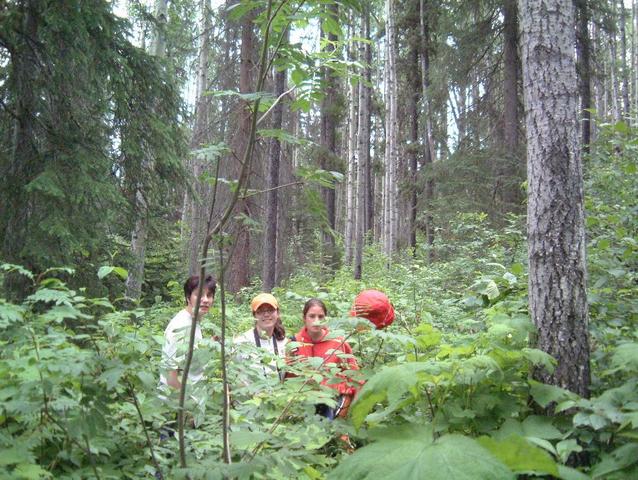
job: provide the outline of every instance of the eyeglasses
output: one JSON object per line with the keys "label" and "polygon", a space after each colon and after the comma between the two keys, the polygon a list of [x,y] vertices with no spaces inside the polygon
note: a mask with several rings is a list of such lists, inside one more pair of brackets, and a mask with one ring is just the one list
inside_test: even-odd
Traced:
{"label": "eyeglasses", "polygon": [[269,314],[274,314],[276,311],[277,310],[271,307],[270,308],[266,307],[265,308],[259,307],[254,313],[258,315]]}

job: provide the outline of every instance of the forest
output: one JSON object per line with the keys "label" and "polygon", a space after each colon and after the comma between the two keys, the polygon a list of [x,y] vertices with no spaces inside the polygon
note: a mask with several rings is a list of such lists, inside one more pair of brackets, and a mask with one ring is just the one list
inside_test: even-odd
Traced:
{"label": "forest", "polygon": [[[0,0],[0,478],[12,479],[476,479],[554,478],[568,480],[638,478],[638,6],[637,0]],[[288,351],[306,348],[296,332],[309,331],[307,300],[319,299],[326,317],[318,324],[338,346],[328,352],[335,364],[312,355],[295,364]],[[355,297],[366,288],[381,291],[392,301],[395,321],[378,329],[357,310]],[[279,351],[272,329],[274,355],[258,340],[262,291],[275,296],[270,302],[284,329],[288,352]],[[180,311],[189,313],[176,370],[165,366],[169,327]],[[328,380],[355,384],[347,415],[333,420],[319,414],[318,405],[333,409],[340,400]],[[214,301],[203,281],[185,291],[185,279],[215,277]],[[237,337],[254,328],[254,346],[238,344]],[[177,388],[163,379],[166,372],[176,372]]]}

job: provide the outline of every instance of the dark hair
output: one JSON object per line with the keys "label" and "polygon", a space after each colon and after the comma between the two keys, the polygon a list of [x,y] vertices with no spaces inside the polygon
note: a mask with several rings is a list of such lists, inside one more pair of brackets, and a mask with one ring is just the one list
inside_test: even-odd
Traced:
{"label": "dark hair", "polygon": [[[185,282],[183,287],[186,302],[188,305],[188,300],[193,292],[199,287],[199,282],[200,278],[197,274],[188,278]],[[214,295],[216,290],[216,281],[212,275],[206,275],[204,282],[205,289],[209,291]]]}
{"label": "dark hair", "polygon": [[314,306],[319,306],[323,311],[326,316],[328,315],[326,306],[323,301],[317,298],[310,298],[305,304],[303,310],[303,317],[305,317],[309,309]]}
{"label": "dark hair", "polygon": [[276,340],[281,341],[286,337],[285,330],[280,317],[279,316],[278,319],[273,329],[273,334],[276,339]]}

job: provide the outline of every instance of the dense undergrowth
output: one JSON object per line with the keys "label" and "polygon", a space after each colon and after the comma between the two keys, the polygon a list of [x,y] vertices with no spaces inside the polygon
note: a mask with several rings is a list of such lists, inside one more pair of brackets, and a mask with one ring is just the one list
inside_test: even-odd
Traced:
{"label": "dense undergrowth", "polygon": [[[188,470],[179,470],[175,438],[160,440],[161,427],[174,422],[176,398],[161,401],[156,394],[163,328],[181,306],[180,284],[169,284],[174,299],[148,308],[124,309],[119,299],[94,298],[64,283],[73,272],[57,268],[36,276],[13,265],[3,265],[4,270],[22,271],[38,289],[21,304],[0,301],[0,478],[153,478],[158,465],[165,478],[280,478],[391,479],[512,478],[522,475],[565,478],[632,478],[638,476],[638,326],[636,165],[638,142],[624,123],[604,128],[598,145],[587,161],[587,207],[590,319],[592,355],[592,397],[586,400],[564,390],[534,382],[530,373],[535,366],[551,368],[554,360],[529,344],[533,329],[527,313],[524,218],[510,217],[505,227],[494,229],[483,214],[464,214],[451,221],[437,247],[438,260],[430,264],[426,250],[397,259],[388,268],[387,259],[372,246],[366,251],[363,281],[356,282],[347,267],[323,283],[310,265],[273,293],[281,300],[283,320],[289,335],[301,327],[301,307],[307,298],[317,296],[328,304],[333,332],[347,335],[362,368],[359,378],[367,380],[346,421],[326,422],[313,414],[316,402],[330,402],[330,394],[316,386],[302,388],[303,374],[281,385],[243,367],[233,350],[229,355],[232,386],[231,437],[232,465],[222,464],[220,345],[211,338],[219,333],[219,301],[203,325],[206,339],[196,353],[197,361],[208,362],[205,412],[189,405],[200,427],[187,429]],[[383,332],[363,328],[347,314],[354,296],[363,288],[378,288],[387,292],[399,313],[394,324]],[[248,289],[227,307],[229,337],[250,327],[249,297],[257,291]],[[99,273],[113,284],[121,270],[106,268]],[[347,432],[356,449],[349,453],[338,437]],[[542,417],[538,412],[553,402],[556,416]],[[576,458],[582,466],[569,467]]]}

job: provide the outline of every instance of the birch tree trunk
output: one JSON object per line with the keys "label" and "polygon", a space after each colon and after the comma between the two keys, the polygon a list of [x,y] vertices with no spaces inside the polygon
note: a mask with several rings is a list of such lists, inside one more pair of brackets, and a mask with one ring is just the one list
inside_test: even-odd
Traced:
{"label": "birch tree trunk", "polygon": [[[133,258],[126,281],[126,297],[137,301],[141,296],[143,283],[149,216],[149,209],[144,192],[144,186],[138,183],[135,192],[135,213],[136,217],[134,227],[131,236],[131,254]],[[155,28],[153,40],[151,47],[151,55],[161,57],[165,56],[165,31],[167,19],[168,0],[155,0]],[[154,169],[152,160],[145,155],[142,166],[143,170],[150,170]]]}
{"label": "birch tree trunk", "polygon": [[[638,112],[638,39],[638,4],[637,0],[633,0],[631,7],[632,29],[631,42],[632,46],[631,53],[631,61],[633,76],[633,97],[632,102],[634,106],[634,113]],[[634,119],[634,125],[637,123]]]}
{"label": "birch tree trunk", "polygon": [[[610,87],[609,91],[611,94],[612,117],[614,121],[619,121],[621,117],[620,88],[619,81],[620,83],[617,67],[618,54],[617,49],[617,35],[616,26],[613,25],[610,32],[610,57],[609,61],[610,81]],[[612,2],[613,16],[616,17],[616,6],[615,0]]]}
{"label": "birch tree trunk", "polygon": [[[607,115],[605,86],[604,77],[604,61],[601,61],[602,72],[598,70],[593,70],[593,79],[594,94],[593,96],[594,102],[593,106],[601,117]],[[595,58],[599,56],[599,48],[598,48],[600,33],[596,22],[592,20],[591,31],[591,57]],[[590,128],[591,137],[590,141],[595,140],[596,129]]]}
{"label": "birch tree trunk", "polygon": [[589,25],[589,10],[587,0],[575,0],[576,9],[577,25],[577,66],[581,104],[580,114],[582,118],[582,147],[584,152],[588,152],[591,139],[591,114],[589,110],[591,107],[591,85],[590,52]]}
{"label": "birch tree trunk", "polygon": [[[632,70],[633,97],[632,101],[634,113],[638,113],[638,10],[637,1],[633,0],[632,3],[632,65],[631,72]],[[634,125],[637,123],[634,119]]]}
{"label": "birch tree trunk", "polygon": [[627,62],[627,50],[626,27],[627,15],[623,0],[620,0],[619,4],[620,12],[620,20],[619,24],[620,26],[621,48],[621,55],[622,89],[622,117],[627,118],[630,112],[629,89],[629,66]]}
{"label": "birch tree trunk", "polygon": [[541,369],[535,373],[541,381],[562,387],[587,397],[590,383],[587,298],[586,292],[585,242],[582,169],[578,139],[578,112],[577,85],[574,54],[575,36],[575,20],[572,0],[519,0],[524,94],[527,134],[529,299],[530,314],[538,332],[538,347],[553,356],[558,362],[553,374]]}
{"label": "birch tree trunk", "polygon": [[[189,256],[189,275],[196,275],[200,269],[200,249],[204,239],[208,206],[209,190],[207,183],[201,180],[201,176],[206,170],[206,165],[203,159],[194,156],[189,159],[194,183],[194,196],[186,191],[184,203],[185,219],[190,226],[190,233],[188,250]],[[208,138],[209,99],[205,94],[207,89],[210,48],[210,37],[209,32],[211,27],[210,6],[209,0],[200,0],[201,21],[200,44],[199,49],[196,88],[196,99],[193,129],[190,144],[191,151],[201,148]]]}
{"label": "birch tree trunk", "polygon": [[[358,162],[357,155],[357,142],[358,120],[359,97],[358,86],[351,82],[348,89],[349,107],[349,119],[347,127],[348,151],[348,164],[346,188],[346,210],[345,214],[346,218],[344,241],[345,241],[345,263],[349,265],[352,263],[354,253],[355,233],[357,220],[356,218],[358,210],[357,205],[358,198],[357,191],[357,177],[359,170],[357,166]],[[356,61],[357,55],[353,41],[348,53],[350,62]],[[354,38],[354,15],[353,21],[349,27],[349,39]]]}

